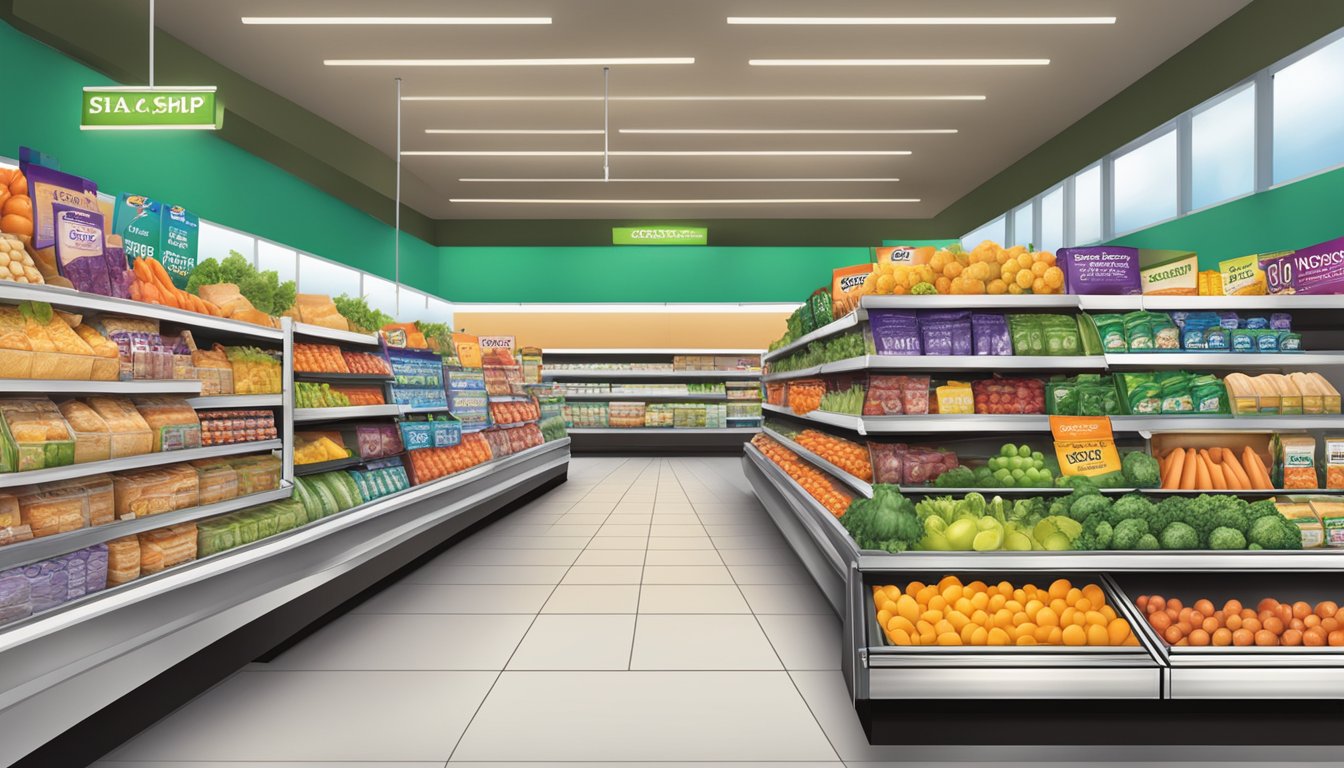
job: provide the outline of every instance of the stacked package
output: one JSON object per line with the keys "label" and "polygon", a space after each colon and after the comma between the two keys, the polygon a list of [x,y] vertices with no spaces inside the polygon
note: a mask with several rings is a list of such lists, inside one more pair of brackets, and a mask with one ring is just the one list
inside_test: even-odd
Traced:
{"label": "stacked package", "polygon": [[140,572],[145,575],[155,573],[176,565],[194,560],[197,554],[197,526],[193,523],[185,523],[139,534],[140,556]]}
{"label": "stacked package", "polygon": [[108,565],[108,547],[100,544],[55,558],[0,572],[0,624],[12,622],[59,606],[64,603],[104,589],[107,585]]}

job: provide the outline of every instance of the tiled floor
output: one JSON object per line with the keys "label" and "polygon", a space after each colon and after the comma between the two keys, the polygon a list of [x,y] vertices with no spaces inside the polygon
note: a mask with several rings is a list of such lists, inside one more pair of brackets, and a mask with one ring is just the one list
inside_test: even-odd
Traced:
{"label": "tiled floor", "polygon": [[735,458],[577,458],[567,484],[483,530],[267,664],[253,664],[126,744],[98,765],[104,768],[201,768],[253,766],[377,768],[459,765],[522,766],[602,764],[842,767],[845,760],[886,759],[867,750],[839,675],[839,623],[751,492]]}

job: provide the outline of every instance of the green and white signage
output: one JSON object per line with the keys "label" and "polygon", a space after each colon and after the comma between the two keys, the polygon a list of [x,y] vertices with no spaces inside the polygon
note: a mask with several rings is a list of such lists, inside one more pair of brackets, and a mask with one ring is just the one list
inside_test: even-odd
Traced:
{"label": "green and white signage", "polygon": [[707,245],[707,227],[651,227],[621,227],[613,228],[613,244],[618,245]]}
{"label": "green and white signage", "polygon": [[158,88],[116,87],[84,87],[81,114],[81,130],[216,130],[222,125],[222,110],[216,101],[216,86],[175,86]]}

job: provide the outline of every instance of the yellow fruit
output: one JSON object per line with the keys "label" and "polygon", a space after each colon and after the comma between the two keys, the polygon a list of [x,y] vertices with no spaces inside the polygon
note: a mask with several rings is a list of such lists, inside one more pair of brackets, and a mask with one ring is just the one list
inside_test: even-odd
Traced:
{"label": "yellow fruit", "polygon": [[1088,637],[1086,631],[1081,627],[1074,624],[1064,628],[1062,632],[1062,639],[1065,646],[1079,646],[1086,645]]}
{"label": "yellow fruit", "polygon": [[884,262],[879,265],[878,269],[881,274],[893,274],[896,265],[890,262]]}
{"label": "yellow fruit", "polygon": [[1031,600],[1024,606],[1024,612],[1034,621],[1040,610],[1046,606],[1039,600]]}
{"label": "yellow fruit", "polygon": [[888,633],[888,639],[893,645],[902,646],[909,646],[914,644],[911,635],[904,630],[896,630]]}
{"label": "yellow fruit", "polygon": [[948,614],[946,619],[951,625],[955,631],[960,632],[966,625],[970,623],[969,617],[959,611],[953,611]]}
{"label": "yellow fruit", "polygon": [[903,618],[912,623],[918,619],[920,613],[918,604],[916,600],[908,595],[901,595],[895,602],[896,610],[891,614]]}
{"label": "yellow fruit", "polygon": [[921,265],[915,268],[914,273],[918,278],[917,282],[928,283],[933,283],[937,276],[934,270],[928,265]]}
{"label": "yellow fruit", "polygon": [[922,621],[915,626],[918,632],[918,642],[922,645],[929,645],[933,644],[937,636],[934,630],[934,626]]}
{"label": "yellow fruit", "polygon": [[944,613],[940,610],[929,609],[924,611],[919,615],[918,620],[927,622],[932,625],[935,625],[944,618]]}
{"label": "yellow fruit", "polygon": [[1117,618],[1109,623],[1107,628],[1109,642],[1113,645],[1122,645],[1131,636],[1131,629],[1128,623],[1125,619]]}
{"label": "yellow fruit", "polygon": [[898,283],[893,289],[892,292],[893,295],[905,295],[909,293],[909,289],[906,285]]}
{"label": "yellow fruit", "polygon": [[971,278],[964,281],[964,290],[966,294],[973,295],[985,294],[986,286],[983,280],[975,278]]}
{"label": "yellow fruit", "polygon": [[1054,627],[1059,625],[1060,621],[1059,615],[1050,607],[1044,607],[1036,614],[1036,622],[1040,625],[1046,627]]}
{"label": "yellow fruit", "polygon": [[990,624],[990,618],[986,611],[977,609],[970,616],[970,622],[977,625],[986,626]]}
{"label": "yellow fruit", "polygon": [[911,633],[915,632],[915,624],[903,617],[899,616],[895,616],[890,619],[888,623],[884,625],[888,632],[893,632],[897,630],[903,630]]}
{"label": "yellow fruit", "polygon": [[1087,627],[1087,641],[1088,645],[1097,646],[1103,646],[1111,644],[1109,638],[1108,627],[1102,625],[1092,624]]}
{"label": "yellow fruit", "polygon": [[1038,626],[1033,635],[1039,644],[1048,644],[1052,633],[1056,631],[1060,631],[1058,627]]}
{"label": "yellow fruit", "polygon": [[1012,638],[1002,628],[994,627],[987,632],[987,645],[994,646],[1003,646],[1012,644]]}
{"label": "yellow fruit", "polygon": [[1056,265],[1056,257],[1054,254],[1047,252],[1042,252],[1041,255],[1040,260],[1052,267]]}
{"label": "yellow fruit", "polygon": [[934,624],[934,630],[936,634],[940,636],[946,634],[956,634],[957,631],[954,625],[946,619]]}
{"label": "yellow fruit", "polygon": [[962,643],[960,636],[952,632],[948,632],[937,635],[936,644],[940,646],[960,646]]}
{"label": "yellow fruit", "polygon": [[921,588],[914,596],[918,604],[922,606],[927,606],[932,598],[939,593],[936,585],[929,585]]}
{"label": "yellow fruit", "polygon": [[978,610],[984,609],[989,605],[990,597],[984,590],[975,590],[970,598],[970,602],[973,609]]}
{"label": "yellow fruit", "polygon": [[1084,586],[1082,590],[1084,596],[1089,599],[1094,607],[1104,605],[1105,603],[1105,594],[1101,587],[1095,583],[1091,583]]}
{"label": "yellow fruit", "polygon": [[935,284],[935,288],[939,294],[946,294],[950,293],[952,283],[951,279],[945,276],[936,278]]}
{"label": "yellow fruit", "polygon": [[1032,273],[1037,277],[1043,276],[1046,271],[1050,266],[1042,261],[1037,261],[1032,264],[1031,269]]}
{"label": "yellow fruit", "polygon": [[1015,284],[1024,289],[1031,287],[1034,279],[1033,273],[1031,273],[1029,269],[1020,270],[1015,277]]}
{"label": "yellow fruit", "polygon": [[983,646],[988,645],[989,632],[982,626],[967,625],[973,626],[973,630],[970,635],[969,644],[975,646]]}
{"label": "yellow fruit", "polygon": [[892,614],[885,610],[879,610],[877,614],[877,621],[880,627],[887,627],[892,618]]}
{"label": "yellow fruit", "polygon": [[906,587],[903,593],[912,597],[916,597],[919,592],[924,589],[926,585],[924,583],[917,581],[911,581]]}
{"label": "yellow fruit", "polygon": [[956,610],[968,616],[976,609],[972,604],[969,596],[971,593],[964,591],[963,596],[954,602],[953,607]]}
{"label": "yellow fruit", "polygon": [[1001,594],[996,592],[989,593],[989,598],[986,610],[992,612],[996,612],[1004,607],[1008,599]]}
{"label": "yellow fruit", "polygon": [[1051,599],[1061,598],[1065,598],[1072,587],[1071,582],[1066,579],[1057,579],[1049,586],[1049,594]]}
{"label": "yellow fruit", "polygon": [[958,577],[954,575],[949,575],[940,580],[936,585],[941,593],[944,591],[950,586],[954,585],[959,587],[963,585]]}
{"label": "yellow fruit", "polygon": [[932,256],[928,265],[934,272],[941,273],[952,257],[945,251],[939,250]]}
{"label": "yellow fruit", "polygon": [[1018,255],[1016,260],[1019,268],[1025,270],[1030,269],[1033,263],[1033,257],[1029,254],[1023,253]]}
{"label": "yellow fruit", "polygon": [[929,609],[943,611],[947,606],[947,602],[941,594],[935,594],[927,603]]}
{"label": "yellow fruit", "polygon": [[977,629],[982,629],[971,623],[966,623],[958,633],[958,635],[964,645],[972,645],[971,641],[974,634]]}
{"label": "yellow fruit", "polygon": [[1056,598],[1050,601],[1048,607],[1054,611],[1056,615],[1062,615],[1063,611],[1068,607],[1068,603],[1063,599]]}
{"label": "yellow fruit", "polygon": [[880,295],[890,295],[896,284],[895,278],[889,274],[883,274],[879,276],[876,285],[876,292]]}
{"label": "yellow fruit", "polygon": [[957,278],[963,271],[963,265],[956,261],[950,262],[952,263],[947,264],[943,271],[944,275],[951,278]]}
{"label": "yellow fruit", "polygon": [[1015,282],[1008,285],[1008,293],[1011,295],[1020,295],[1024,293],[1024,289]]}
{"label": "yellow fruit", "polygon": [[991,295],[1001,295],[1006,293],[1008,289],[1007,283],[1002,279],[994,279],[986,285],[986,292]]}
{"label": "yellow fruit", "polygon": [[1020,646],[1033,645],[1037,644],[1033,636],[1021,635],[1017,637],[1015,644]]}
{"label": "yellow fruit", "polygon": [[[1050,293],[1050,288],[1045,283],[1043,278],[1037,277],[1032,281],[1031,288],[1034,294],[1046,294]],[[1028,274],[1024,272],[1023,274]]]}

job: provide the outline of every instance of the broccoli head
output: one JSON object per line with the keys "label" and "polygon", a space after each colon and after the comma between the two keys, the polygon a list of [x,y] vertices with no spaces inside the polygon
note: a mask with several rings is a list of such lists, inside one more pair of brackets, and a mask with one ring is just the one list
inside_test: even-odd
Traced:
{"label": "broccoli head", "polygon": [[1111,516],[1113,520],[1118,521],[1133,518],[1138,518],[1146,521],[1151,514],[1154,504],[1141,494],[1127,494],[1114,502],[1111,508]]}
{"label": "broccoli head", "polygon": [[1162,532],[1158,538],[1162,548],[1168,550],[1189,550],[1199,548],[1199,536],[1193,527],[1183,522],[1171,522]]}
{"label": "broccoli head", "polygon": [[1083,524],[1082,534],[1072,543],[1075,549],[1087,551],[1099,551],[1109,549],[1113,541],[1114,529],[1104,514],[1096,514],[1086,519]]}
{"label": "broccoli head", "polygon": [[1247,544],[1246,539],[1241,531],[1227,527],[1217,527],[1209,534],[1209,548],[1216,550],[1244,550]]}
{"label": "broccoli head", "polygon": [[1157,460],[1144,451],[1133,451],[1126,454],[1122,460],[1122,472],[1125,479],[1136,488],[1155,488],[1160,485],[1159,466]]}
{"label": "broccoli head", "polygon": [[1258,545],[1265,550],[1294,550],[1301,549],[1301,533],[1297,526],[1280,515],[1258,517],[1251,525],[1247,537],[1252,545]]}
{"label": "broccoli head", "polygon": [[1247,503],[1238,497],[1231,495],[1202,494],[1195,498],[1186,500],[1184,517],[1174,518],[1192,526],[1198,534],[1201,546],[1208,546],[1208,540],[1211,533],[1216,527],[1229,527],[1244,533],[1248,524],[1244,514]]}
{"label": "broccoli head", "polygon": [[1244,510],[1244,514],[1247,520],[1248,525],[1258,518],[1269,516],[1278,516],[1279,513],[1274,501],[1271,499],[1264,499],[1252,503]]}
{"label": "broccoli head", "polygon": [[1160,543],[1157,538],[1153,534],[1149,533],[1143,535],[1138,541],[1135,547],[1138,550],[1156,550],[1160,548]]}
{"label": "broccoli head", "polygon": [[975,472],[966,466],[960,466],[942,473],[934,481],[934,486],[946,488],[962,488],[975,487],[982,484],[978,482]]}
{"label": "broccoli head", "polygon": [[1147,521],[1141,518],[1130,518],[1119,521],[1114,527],[1114,534],[1112,539],[1111,548],[1119,550],[1141,549],[1138,542],[1145,536],[1151,536]]}
{"label": "broccoli head", "polygon": [[1090,493],[1079,495],[1075,491],[1075,498],[1068,511],[1068,516],[1081,522],[1095,515],[1104,515],[1111,507],[1111,499],[1096,493]]}

